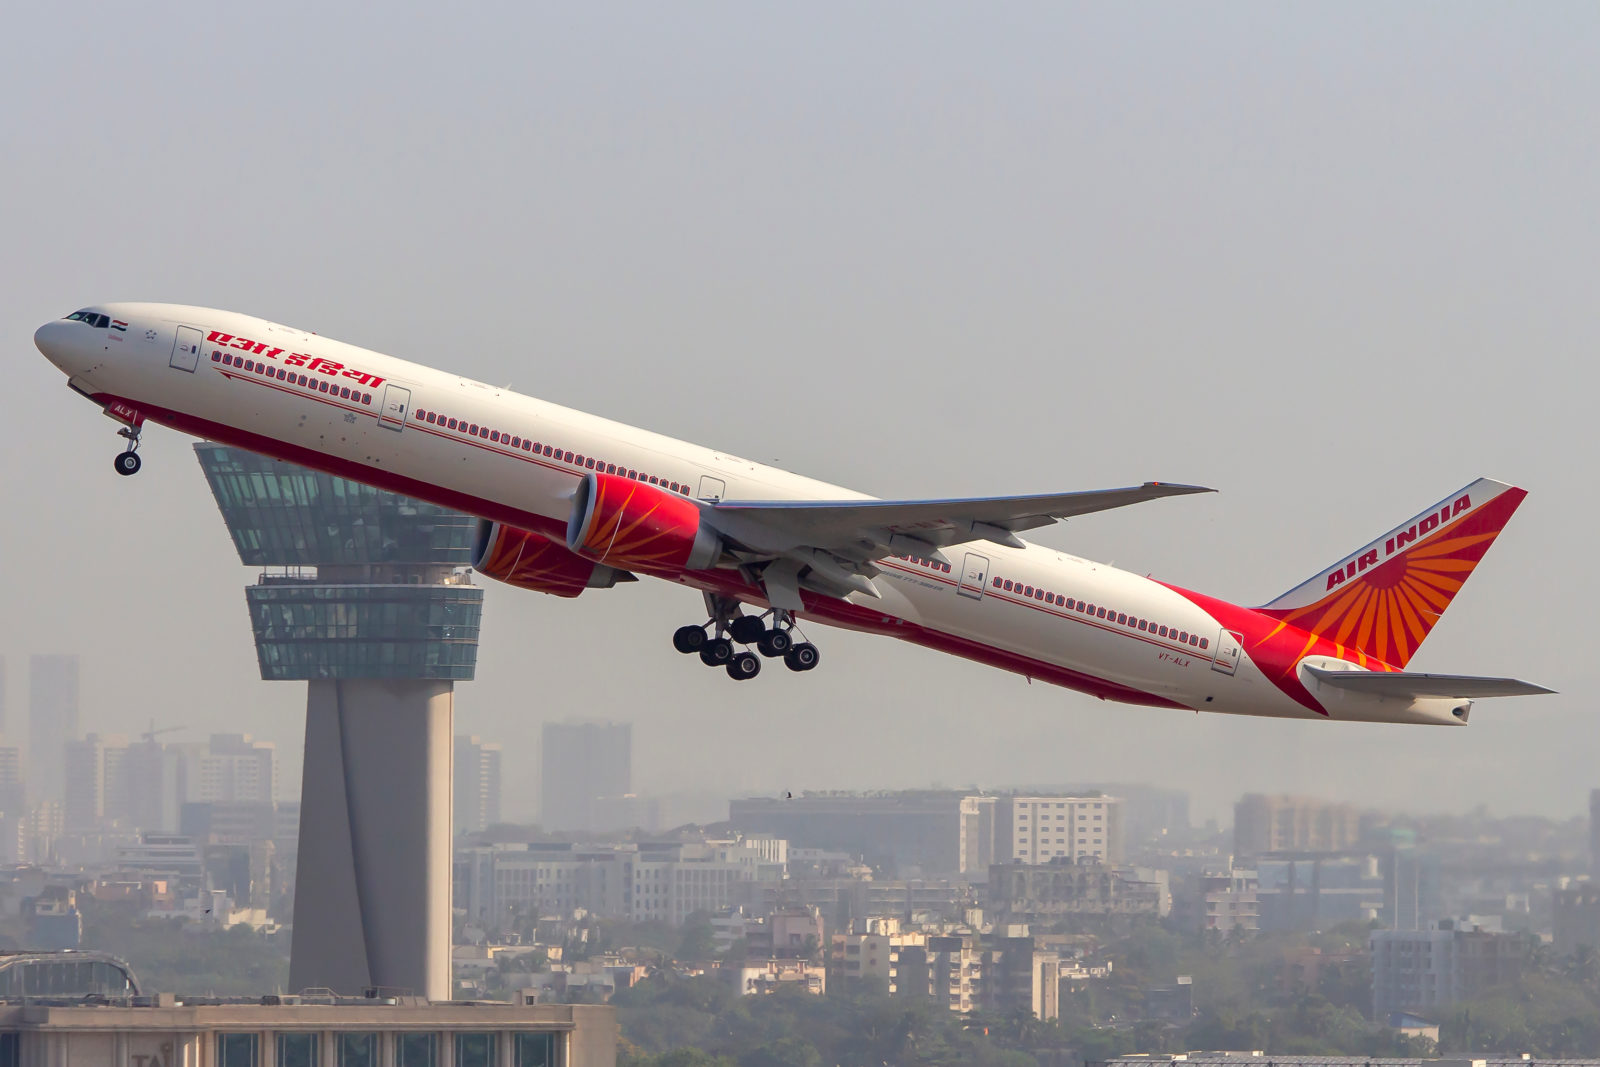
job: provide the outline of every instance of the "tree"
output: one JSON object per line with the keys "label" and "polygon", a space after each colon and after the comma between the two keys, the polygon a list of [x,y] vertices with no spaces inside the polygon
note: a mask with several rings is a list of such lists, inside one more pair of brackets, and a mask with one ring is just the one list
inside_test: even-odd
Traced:
{"label": "tree", "polygon": [[674,957],[680,961],[710,961],[715,955],[715,934],[710,915],[705,912],[695,912],[688,916],[683,927],[681,939]]}

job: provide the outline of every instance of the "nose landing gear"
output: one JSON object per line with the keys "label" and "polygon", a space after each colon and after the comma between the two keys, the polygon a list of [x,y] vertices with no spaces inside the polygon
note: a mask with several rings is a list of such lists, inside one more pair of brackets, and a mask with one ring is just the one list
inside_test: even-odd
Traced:
{"label": "nose landing gear", "polygon": [[[673,634],[673,646],[684,655],[696,653],[706,666],[723,667],[731,678],[741,681],[755,677],[761,671],[761,659],[750,651],[735,652],[734,644],[754,645],[762,658],[781,658],[790,670],[800,672],[814,669],[820,659],[817,647],[809,642],[796,642],[794,636],[795,622],[792,613],[779,609],[760,616],[741,614],[737,601],[707,593],[705,597],[711,617],[704,624],[680,626]],[[766,620],[770,616],[774,623],[769,627]]]}
{"label": "nose landing gear", "polygon": [[138,473],[143,463],[137,452],[143,427],[139,423],[121,428],[117,433],[129,442],[127,449],[115,457],[114,468],[119,475],[128,476]]}

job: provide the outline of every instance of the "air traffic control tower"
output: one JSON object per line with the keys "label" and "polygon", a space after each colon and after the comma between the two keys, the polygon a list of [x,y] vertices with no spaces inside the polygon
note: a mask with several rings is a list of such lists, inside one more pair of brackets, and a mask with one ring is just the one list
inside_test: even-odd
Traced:
{"label": "air traffic control tower", "polygon": [[483,594],[466,576],[475,523],[470,516],[231,447],[202,443],[196,453],[243,563],[264,569],[246,596],[262,679],[308,682],[305,746],[289,989],[321,987],[355,995],[373,987],[406,990],[437,1001],[450,1000],[453,683],[474,677]]}

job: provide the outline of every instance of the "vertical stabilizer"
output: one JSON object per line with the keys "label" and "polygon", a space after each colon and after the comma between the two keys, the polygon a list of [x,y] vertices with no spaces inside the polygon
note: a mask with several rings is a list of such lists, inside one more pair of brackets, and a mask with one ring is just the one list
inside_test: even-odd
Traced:
{"label": "vertical stabilizer", "polygon": [[1493,480],[1481,478],[1257,610],[1394,667],[1405,666],[1525,497],[1525,490]]}

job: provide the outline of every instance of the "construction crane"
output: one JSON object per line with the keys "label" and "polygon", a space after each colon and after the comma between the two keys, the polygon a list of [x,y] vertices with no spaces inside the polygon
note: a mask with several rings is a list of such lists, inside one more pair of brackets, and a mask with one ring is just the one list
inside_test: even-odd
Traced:
{"label": "construction crane", "polygon": [[146,741],[153,742],[158,735],[179,731],[187,728],[183,726],[172,726],[156,729],[153,718],[150,723],[150,729],[139,735]]}

